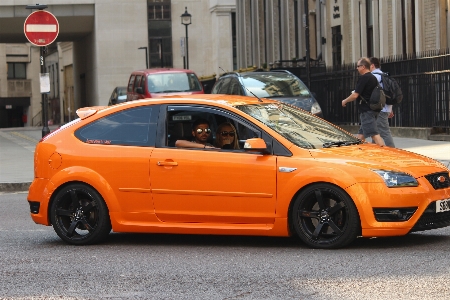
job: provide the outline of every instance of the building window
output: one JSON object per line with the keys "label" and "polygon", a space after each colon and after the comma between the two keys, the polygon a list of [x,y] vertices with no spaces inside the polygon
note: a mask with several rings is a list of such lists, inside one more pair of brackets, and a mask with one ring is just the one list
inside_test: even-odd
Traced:
{"label": "building window", "polygon": [[171,0],[148,0],[148,25],[149,47],[149,68],[169,67],[173,67],[172,39],[171,18]]}
{"label": "building window", "polygon": [[341,49],[341,43],[342,39],[341,30],[341,26],[335,26],[333,27],[332,28],[332,54],[333,66],[341,65],[342,58]]}
{"label": "building window", "polygon": [[7,75],[7,79],[26,79],[26,63],[7,63],[7,70],[8,68]]}

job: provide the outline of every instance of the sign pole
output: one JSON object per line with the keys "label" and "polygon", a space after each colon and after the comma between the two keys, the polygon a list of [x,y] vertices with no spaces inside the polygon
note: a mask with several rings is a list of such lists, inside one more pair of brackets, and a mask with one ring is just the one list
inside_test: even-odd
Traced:
{"label": "sign pole", "polygon": [[38,4],[34,5],[27,5],[25,9],[36,9],[37,11],[31,13],[26,19],[24,25],[24,33],[29,42],[36,46],[40,46],[40,81],[42,102],[42,124],[43,122],[42,138],[51,132],[48,126],[48,94],[50,90],[49,74],[45,74],[45,55],[47,51],[47,46],[53,42],[54,42],[58,35],[59,31],[59,24],[55,16],[49,12],[43,10],[48,6],[44,4]]}
{"label": "sign pole", "polygon": [[[42,137],[43,137],[50,133],[50,130],[48,126],[48,97],[47,93],[42,93],[42,120],[43,124],[42,133]],[[41,46],[40,49],[40,70],[41,74],[45,74],[45,60],[46,46]]]}

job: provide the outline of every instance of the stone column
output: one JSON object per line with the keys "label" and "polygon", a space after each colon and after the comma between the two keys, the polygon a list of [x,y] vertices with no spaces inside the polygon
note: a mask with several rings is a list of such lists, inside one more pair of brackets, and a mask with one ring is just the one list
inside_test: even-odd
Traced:
{"label": "stone column", "polygon": [[422,26],[423,22],[423,11],[424,9],[422,0],[414,0],[415,2],[415,12],[413,12],[415,15],[415,34],[416,52],[421,52],[425,50],[424,47],[424,26]]}
{"label": "stone column", "polygon": [[401,2],[399,1],[393,1],[392,4],[392,23],[393,29],[392,27],[393,41],[393,55],[398,55],[403,53],[403,46],[402,39],[403,41],[402,30],[402,21]]}
{"label": "stone column", "polygon": [[373,23],[373,38],[374,56],[379,58],[380,56],[380,27],[379,6],[379,0],[373,0],[372,3]]}
{"label": "stone column", "polygon": [[216,74],[220,74],[224,72],[223,70],[228,71],[233,71],[233,55],[232,32],[232,20],[231,15],[235,8],[234,1],[220,1],[220,5],[216,2],[211,1],[210,4],[211,22],[212,26],[211,31],[212,55],[212,61],[216,62],[214,71]]}
{"label": "stone column", "polygon": [[380,49],[379,57],[383,57],[388,56],[390,55],[389,50],[389,30],[388,13],[389,13],[388,9],[388,5],[387,1],[379,1],[379,18],[380,28],[379,26],[380,34],[380,40],[379,38],[380,46],[379,45]]}

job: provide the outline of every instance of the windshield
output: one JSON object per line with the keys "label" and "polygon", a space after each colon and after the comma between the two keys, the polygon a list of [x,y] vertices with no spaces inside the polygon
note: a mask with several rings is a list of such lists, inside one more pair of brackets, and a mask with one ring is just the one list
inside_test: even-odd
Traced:
{"label": "windshield", "polygon": [[199,81],[195,74],[191,73],[161,73],[159,74],[151,74],[147,76],[148,84],[148,88],[151,93],[165,93],[184,92],[201,91],[202,89]]}
{"label": "windshield", "polygon": [[287,73],[265,74],[254,74],[241,76],[245,87],[258,97],[262,98],[281,97],[311,97],[310,93],[304,83],[295,76]]}
{"label": "windshield", "polygon": [[333,126],[329,123],[308,113],[291,106],[289,106],[280,102],[281,103],[265,103],[249,105],[242,105],[236,106],[236,108],[258,120],[278,133],[296,145],[302,148],[311,149],[342,146],[361,143],[361,141],[352,135],[345,132]]}

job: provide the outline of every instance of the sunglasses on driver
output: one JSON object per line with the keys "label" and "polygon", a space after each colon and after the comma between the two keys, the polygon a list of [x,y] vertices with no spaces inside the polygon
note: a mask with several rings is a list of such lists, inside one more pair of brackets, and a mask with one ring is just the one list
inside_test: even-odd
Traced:
{"label": "sunglasses on driver", "polygon": [[200,128],[199,128],[194,131],[198,134],[202,134],[204,131],[206,134],[210,134],[211,133],[211,129],[209,128],[204,129]]}

